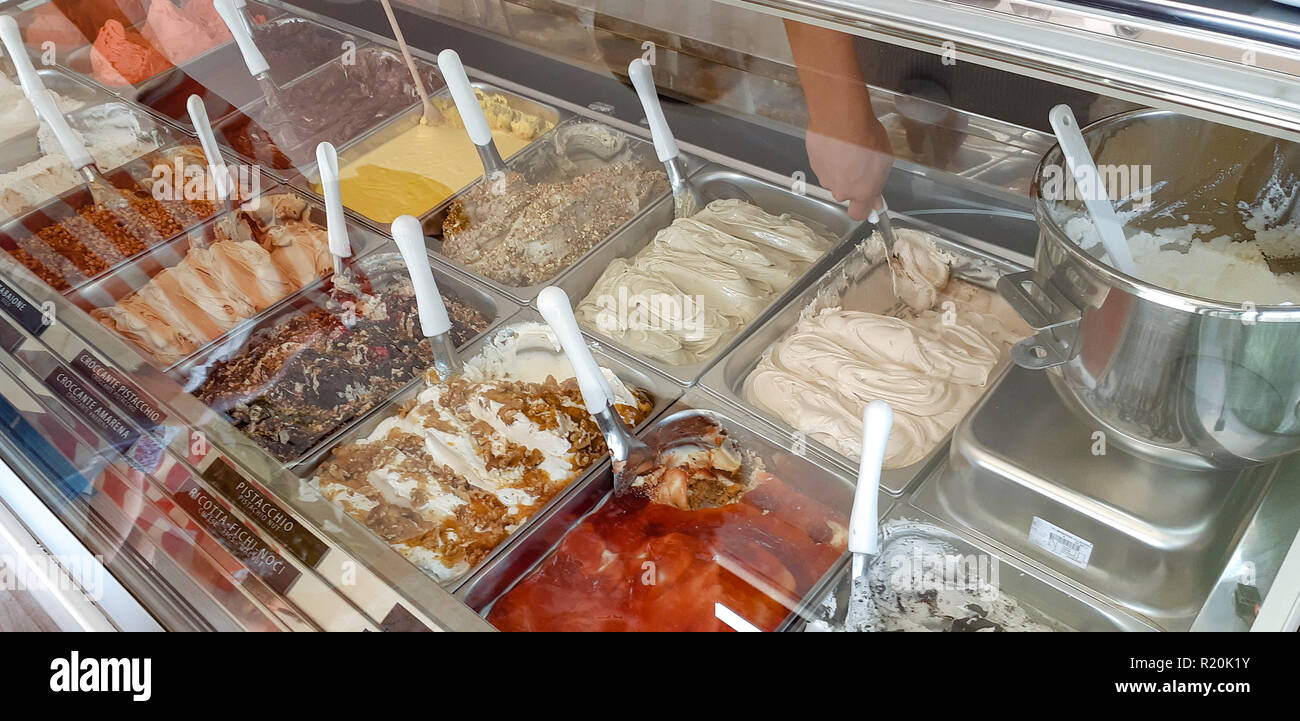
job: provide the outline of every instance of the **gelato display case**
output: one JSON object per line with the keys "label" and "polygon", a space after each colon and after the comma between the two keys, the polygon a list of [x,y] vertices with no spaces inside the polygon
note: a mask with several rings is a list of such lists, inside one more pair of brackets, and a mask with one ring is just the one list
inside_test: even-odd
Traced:
{"label": "gelato display case", "polygon": [[[392,0],[404,47],[378,0],[235,1],[200,0],[35,0],[3,6],[36,73],[125,204],[114,207],[76,171],[20,86],[21,63],[0,60],[0,542],[57,556],[66,592],[40,596],[60,628],[255,631],[1298,631],[1300,615],[1300,279],[1300,11],[1268,3],[862,0]],[[660,451],[626,492],[605,416],[596,415],[539,297],[549,285],[565,291],[612,408],[633,436]],[[878,493],[881,551],[855,584],[847,544],[868,402],[893,408]],[[1069,177],[1049,111],[1067,105],[1129,235],[1130,268]],[[449,324],[434,334],[419,268],[426,258]],[[645,109],[628,68],[646,60],[664,119]],[[471,81],[467,97],[438,60],[444,49],[457,51]],[[425,244],[399,248],[394,222],[412,215]],[[234,170],[234,197],[213,195],[216,166]],[[213,145],[190,118],[192,96],[208,113]],[[265,63],[260,67],[234,37],[246,33]],[[326,141],[337,150],[337,171],[317,151]],[[334,172],[342,206],[329,207]]]}

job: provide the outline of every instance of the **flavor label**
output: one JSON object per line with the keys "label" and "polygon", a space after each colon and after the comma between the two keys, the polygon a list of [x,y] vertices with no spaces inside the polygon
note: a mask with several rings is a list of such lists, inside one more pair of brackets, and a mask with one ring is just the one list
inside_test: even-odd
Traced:
{"label": "flavor label", "polygon": [[294,555],[310,566],[315,566],[328,550],[328,546],[312,533],[302,526],[275,501],[245,478],[223,458],[217,457],[202,474],[204,479],[244,513],[255,521]]}
{"label": "flavor label", "polygon": [[72,361],[73,367],[87,380],[102,391],[143,428],[151,429],[161,425],[168,417],[133,384],[128,381],[117,371],[109,367],[89,351],[83,349]]}
{"label": "flavor label", "polygon": [[40,309],[29,302],[11,286],[0,279],[0,308],[23,328],[34,336],[39,336],[48,326],[44,313]]}
{"label": "flavor label", "polygon": [[1033,517],[1028,537],[1030,542],[1081,569],[1087,568],[1093,548],[1093,544],[1038,517]]}
{"label": "flavor label", "polygon": [[48,388],[64,401],[67,406],[108,439],[111,446],[121,452],[126,452],[140,437],[140,433],[123,420],[116,412],[94,395],[78,376],[64,366],[59,366],[46,376],[45,382]]}
{"label": "flavor label", "polygon": [[379,625],[383,632],[432,632],[431,628],[424,624],[402,605],[398,603]]}
{"label": "flavor label", "polygon": [[250,529],[236,518],[232,517],[225,507],[190,479],[186,479],[172,497],[185,510],[202,524],[209,533],[237,558],[252,572],[266,581],[269,586],[281,595],[285,595],[294,582],[299,578],[300,572],[269,546]]}

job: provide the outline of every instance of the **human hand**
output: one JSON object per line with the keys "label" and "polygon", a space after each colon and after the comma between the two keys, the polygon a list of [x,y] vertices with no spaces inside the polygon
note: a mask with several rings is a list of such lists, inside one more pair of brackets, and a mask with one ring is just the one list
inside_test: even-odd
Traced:
{"label": "human hand", "polygon": [[871,118],[860,130],[850,133],[828,134],[810,126],[807,134],[806,146],[810,164],[821,185],[827,189],[838,202],[849,202],[847,213],[853,220],[866,220],[872,211],[880,208],[883,187],[894,161],[894,155],[886,129],[879,121]]}

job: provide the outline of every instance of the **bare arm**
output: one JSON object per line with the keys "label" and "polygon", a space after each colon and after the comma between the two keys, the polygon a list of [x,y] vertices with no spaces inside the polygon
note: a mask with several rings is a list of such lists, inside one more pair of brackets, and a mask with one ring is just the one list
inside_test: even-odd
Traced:
{"label": "bare arm", "polygon": [[810,117],[807,140],[809,160],[821,183],[841,202],[848,200],[850,216],[863,220],[879,203],[879,197],[894,158],[887,133],[874,114],[868,89],[859,66],[853,36],[836,31],[787,20],[785,27],[807,103]]}

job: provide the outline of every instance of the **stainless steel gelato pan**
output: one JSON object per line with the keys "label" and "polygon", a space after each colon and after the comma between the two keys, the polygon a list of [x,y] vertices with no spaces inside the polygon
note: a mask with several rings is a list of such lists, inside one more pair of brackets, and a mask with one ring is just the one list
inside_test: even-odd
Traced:
{"label": "stainless steel gelato pan", "polygon": [[[881,549],[873,560],[867,578],[876,606],[861,625],[877,630],[948,631],[1150,631],[1159,630],[1087,593],[1048,574],[1032,564],[990,544],[981,542],[902,502],[888,513],[881,525]],[[833,597],[826,606],[819,603],[808,608],[808,617],[795,617],[786,630],[810,630],[810,622],[826,619]],[[835,568],[829,590],[848,582],[848,559]]]}
{"label": "stainless steel gelato pan", "polygon": [[[424,378],[418,378],[384,403],[317,448],[291,469],[302,479],[310,479],[335,460],[332,455],[339,448],[364,439],[383,423],[408,408],[427,386]],[[678,398],[681,388],[669,380],[614,351],[610,351],[593,344],[593,353],[598,363],[611,371],[628,387],[648,393],[652,406],[638,428],[647,426]],[[497,337],[506,337],[523,325],[542,323],[541,316],[528,309],[524,309],[499,325],[483,334],[460,350],[461,357],[469,361],[489,347],[496,347]],[[537,518],[556,505],[609,464],[602,458],[579,472],[573,481],[531,513],[530,518]],[[485,556],[467,572],[445,581],[444,585],[451,589],[458,587],[481,568],[488,565],[508,540]],[[553,351],[555,360],[563,361],[563,352]],[[522,528],[527,529],[533,522],[525,519]],[[536,348],[530,348],[529,352],[543,352]]]}
{"label": "stainless steel gelato pan", "polygon": [[[872,258],[863,245],[852,250],[816,283],[802,292],[754,330],[706,373],[701,382],[704,387],[787,433],[797,433],[796,429],[772,412],[749,401],[745,392],[746,381],[764,356],[775,344],[789,336],[800,320],[812,316],[825,309],[836,307],[887,315],[901,305],[892,292],[890,273],[882,258]],[[1017,270],[1017,266],[965,242],[964,238],[950,231],[903,216],[895,216],[895,230],[910,229],[923,230],[931,235],[937,248],[956,259],[951,276],[990,291],[1002,274]],[[884,492],[898,497],[944,457],[948,440],[946,436],[925,452],[922,459],[905,467],[885,469],[880,486]],[[857,474],[857,460],[830,448],[810,436],[806,442],[811,447],[834,458],[847,473]],[[1009,354],[1004,353],[987,376],[984,393],[996,386],[1009,363]]]}
{"label": "stainless steel gelato pan", "polygon": [[[684,385],[692,384],[719,358],[814,279],[820,277],[851,245],[850,241],[859,227],[841,208],[828,202],[797,193],[720,166],[707,165],[691,177],[691,182],[707,198],[737,198],[749,201],[772,215],[787,215],[802,222],[833,243],[820,259],[814,262],[788,287],[768,300],[766,308],[729,338],[721,339],[709,356],[695,363],[676,365],[660,359],[646,357],[615,339],[606,337],[603,342],[638,357]],[[665,197],[595,249],[556,282],[576,304],[586,298],[614,259],[632,257],[648,245],[658,232],[673,223],[674,211],[672,197]],[[587,328],[601,336],[599,329]]]}
{"label": "stainless steel gelato pan", "polygon": [[[708,539],[729,539],[708,556],[719,559],[725,574],[740,580],[749,601],[767,608],[761,615],[775,628],[800,606],[807,590],[820,588],[841,557],[842,541],[833,530],[845,521],[853,493],[853,483],[834,463],[753,419],[748,413],[699,389],[691,389],[655,423],[637,434],[652,441],[680,433],[680,425],[701,421],[722,428],[743,460],[742,473],[768,473],[782,483],[782,491],[760,482],[742,496],[742,502],[700,511],[666,510],[663,523],[682,522],[681,533],[690,534],[695,524],[708,529]],[[606,464],[514,537],[505,549],[466,582],[456,593],[468,606],[488,616],[495,602],[544,563],[569,533],[612,500],[612,473]],[[674,572],[658,573],[659,566],[679,567],[687,559],[666,557],[651,565],[658,588],[645,593],[673,595]],[[801,522],[762,528],[749,521],[750,501],[765,510],[758,514],[788,520],[785,512],[797,507],[803,515]],[[781,560],[776,567],[746,556],[735,544],[751,544],[772,550]],[[824,531],[816,542],[824,545],[820,553],[814,552],[812,537],[793,532],[779,542],[764,534],[790,530],[794,527]],[[619,617],[619,611],[604,607],[592,613],[609,615],[611,621],[641,621],[655,627],[657,622],[644,618]],[[626,583],[641,588],[637,580],[613,576],[605,580],[615,589]],[[633,534],[653,521],[628,520],[626,532]],[[799,580],[790,578],[776,568],[796,563]],[[649,598],[643,612],[672,613]],[[880,507],[887,510],[893,501],[882,494]],[[677,601],[699,602],[691,592]],[[668,545],[676,535],[669,533],[661,541]],[[767,540],[760,541],[745,534],[753,532]],[[695,588],[690,581],[682,581],[685,587]],[[824,560],[825,568],[812,567]],[[716,569],[702,569],[705,576]],[[646,569],[636,568],[638,577]]]}

